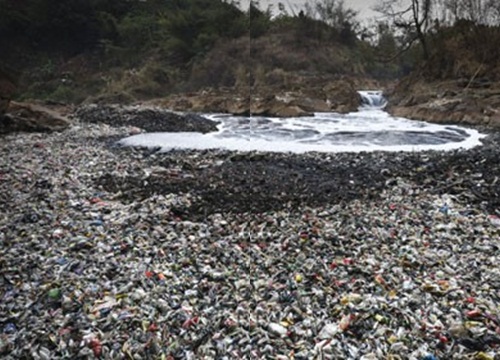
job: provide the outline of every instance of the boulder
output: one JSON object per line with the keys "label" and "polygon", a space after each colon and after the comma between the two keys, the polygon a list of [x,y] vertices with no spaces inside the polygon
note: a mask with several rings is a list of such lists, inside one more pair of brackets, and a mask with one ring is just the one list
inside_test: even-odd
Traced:
{"label": "boulder", "polygon": [[250,101],[249,97],[248,99],[237,98],[235,99],[228,99],[226,102],[225,107],[222,112],[226,112],[237,116],[247,116],[249,115],[250,105]]}
{"label": "boulder", "polygon": [[63,130],[69,126],[70,122],[67,118],[52,110],[43,106],[39,105],[25,103],[11,102],[5,115],[0,120],[0,133],[21,132],[44,132],[59,131]]}
{"label": "boulder", "polygon": [[340,79],[327,84],[323,89],[323,91],[326,95],[330,103],[331,111],[333,111],[341,113],[345,113],[357,111],[357,110],[360,105],[360,97],[356,90],[363,90],[361,89],[356,89],[351,81],[344,79]]}
{"label": "boulder", "polygon": [[310,116],[313,114],[305,110],[296,104],[292,101],[278,97],[269,97],[264,99],[258,98],[251,103],[251,114],[254,115],[276,117],[293,117]]}
{"label": "boulder", "polygon": [[307,112],[328,112],[332,111],[331,105],[326,101],[320,99],[307,97],[295,99],[294,104],[302,109]]}

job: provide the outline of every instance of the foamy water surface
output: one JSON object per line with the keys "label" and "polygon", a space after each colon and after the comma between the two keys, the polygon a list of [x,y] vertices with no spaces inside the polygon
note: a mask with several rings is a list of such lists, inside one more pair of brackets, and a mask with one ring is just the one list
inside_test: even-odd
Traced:
{"label": "foamy water surface", "polygon": [[393,117],[381,109],[366,107],[357,112],[347,114],[329,113],[318,113],[310,117],[291,118],[243,117],[213,114],[204,115],[208,118],[219,122],[218,131],[206,134],[196,133],[145,133],[126,138],[119,142],[123,145],[132,146],[161,147],[164,152],[173,149],[220,149],[246,151],[261,151],[301,153],[310,151],[323,152],[399,151],[450,150],[461,148],[470,148],[480,145],[484,135],[475,130],[456,126],[441,125]]}

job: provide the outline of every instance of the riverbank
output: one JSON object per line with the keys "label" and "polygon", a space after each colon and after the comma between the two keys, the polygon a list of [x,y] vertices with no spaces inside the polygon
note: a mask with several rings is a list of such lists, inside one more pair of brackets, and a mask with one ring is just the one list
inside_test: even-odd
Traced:
{"label": "riverbank", "polygon": [[463,79],[440,81],[424,81],[409,77],[386,91],[389,98],[388,111],[395,116],[441,124],[456,124],[468,126],[477,126],[500,129],[500,82],[481,79]]}
{"label": "riverbank", "polygon": [[421,359],[430,354],[440,358],[467,359],[480,352],[485,359],[498,355],[499,334],[498,228],[500,136],[492,133],[481,147],[454,152],[327,154],[310,153],[302,155],[216,151],[176,151],[162,154],[150,149],[127,149],[113,146],[114,140],[136,132],[136,128],[77,122],[64,132],[45,134],[14,134],[2,136],[0,147],[4,161],[0,164],[1,318],[0,354],[5,358],[30,358],[97,357],[115,359],[126,357],[205,358],[251,358],[304,359],[319,358],[374,359],[391,357]]}

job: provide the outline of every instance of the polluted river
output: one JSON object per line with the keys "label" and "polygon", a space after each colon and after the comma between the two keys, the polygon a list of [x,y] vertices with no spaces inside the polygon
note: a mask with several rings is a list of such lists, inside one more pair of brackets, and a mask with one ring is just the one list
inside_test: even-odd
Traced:
{"label": "polluted river", "polygon": [[219,122],[218,132],[203,134],[194,132],[178,133],[146,133],[122,140],[122,145],[141,146],[161,146],[164,150],[179,149],[211,149],[218,148],[239,151],[262,151],[302,153],[310,151],[325,152],[398,151],[449,150],[474,147],[480,144],[481,135],[475,130],[452,126],[439,125],[393,117],[383,110],[387,103],[381,91],[359,91],[363,104],[357,112],[347,114],[329,113],[318,113],[311,117],[289,118],[272,118],[259,116],[251,117],[239,117],[224,115],[207,115],[209,119]]}
{"label": "polluted river", "polygon": [[[15,133],[1,137],[0,188],[0,354],[3,359],[394,359],[498,359],[500,355],[500,217],[500,135],[456,126],[445,126],[391,117],[382,110],[385,102],[379,92],[361,92],[365,105],[353,114],[317,114],[308,118],[277,119],[262,117],[242,118],[212,114],[202,131],[171,133],[166,120],[178,121],[175,114],[137,107],[87,105],[75,110],[72,126],[64,132],[44,134]],[[190,117],[185,124],[195,126],[204,119]]]}

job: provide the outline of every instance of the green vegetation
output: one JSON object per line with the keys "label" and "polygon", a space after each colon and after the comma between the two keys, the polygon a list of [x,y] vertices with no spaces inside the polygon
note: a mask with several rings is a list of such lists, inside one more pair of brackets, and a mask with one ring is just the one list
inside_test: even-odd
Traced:
{"label": "green vegetation", "polygon": [[178,92],[195,91],[211,87],[281,86],[286,87],[299,86],[298,76],[316,78],[320,77],[353,76],[380,79],[397,79],[417,69],[419,75],[432,79],[459,77],[498,77],[500,73],[498,66],[500,32],[497,20],[500,16],[500,10],[494,1],[473,13],[459,0],[448,1],[430,0],[408,0],[408,12],[420,11],[413,16],[398,18],[389,16],[391,0],[382,1],[381,12],[387,14],[386,19],[369,28],[363,28],[354,11],[346,7],[342,0],[315,0],[298,13],[292,13],[280,4],[278,13],[261,9],[256,1],[252,1],[249,9],[243,11],[234,0],[34,0],[28,1],[0,0],[0,63],[21,72],[19,97],[79,103],[89,97],[95,101],[129,101],[159,97]]}
{"label": "green vegetation", "polygon": [[24,97],[33,96],[63,101],[77,100],[72,94],[76,92],[83,94],[95,94],[97,83],[102,96],[125,91],[138,98],[155,96],[176,90],[177,86],[188,78],[193,65],[201,60],[217,43],[248,36],[249,23],[247,14],[231,2],[219,0],[149,0],[145,1],[135,0],[124,1],[104,0],[35,0],[27,2],[12,0],[0,0],[0,45],[2,57],[0,61],[23,70],[21,86]]}

